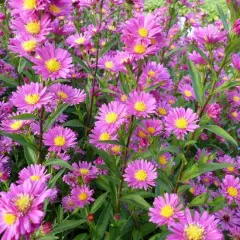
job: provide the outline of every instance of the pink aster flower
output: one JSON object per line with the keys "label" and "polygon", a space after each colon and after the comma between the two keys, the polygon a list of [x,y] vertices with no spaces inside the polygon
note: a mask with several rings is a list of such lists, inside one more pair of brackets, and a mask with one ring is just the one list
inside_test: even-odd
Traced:
{"label": "pink aster flower", "polygon": [[157,170],[154,165],[146,160],[136,160],[135,161],[128,164],[126,168],[125,173],[123,176],[125,181],[127,182],[129,187],[143,189],[147,190],[147,188],[152,188],[150,187],[155,186],[155,180],[157,177]]}
{"label": "pink aster flower", "polygon": [[234,34],[240,35],[240,19],[237,19],[234,23],[232,30],[236,33]]}
{"label": "pink aster flower", "polygon": [[46,188],[46,184],[44,184],[40,181],[33,182],[31,181],[24,181],[24,183],[20,185],[11,184],[9,191],[6,195],[11,202],[11,203],[15,208],[15,210],[19,217],[20,231],[22,235],[26,234],[31,233],[36,225],[40,224],[45,214],[43,210],[43,205],[45,200],[50,196],[51,190]]}
{"label": "pink aster flower", "polygon": [[54,80],[58,78],[67,78],[73,65],[72,64],[72,59],[70,54],[67,50],[59,48],[57,48],[52,44],[48,44],[43,47],[37,50],[37,54],[38,54],[40,58],[33,58],[32,60],[36,66],[32,68],[35,69],[37,74],[40,74],[43,78],[45,80],[49,79]]}
{"label": "pink aster flower", "polygon": [[165,193],[163,197],[161,196],[155,198],[153,203],[153,207],[149,209],[150,222],[152,222],[158,225],[159,226],[166,225],[164,224],[170,225],[173,221],[173,224],[176,220],[180,221],[182,220],[184,216],[184,212],[182,211],[183,207],[177,195],[175,194],[171,194]]}
{"label": "pink aster flower", "polygon": [[43,141],[45,145],[49,147],[49,151],[53,151],[56,152],[62,150],[66,150],[66,149],[74,147],[77,144],[76,139],[77,141],[76,135],[71,129],[62,127],[63,126],[55,126],[47,131],[43,136]]}
{"label": "pink aster flower", "polygon": [[58,100],[61,102],[67,103],[71,105],[75,105],[80,103],[84,101],[86,97],[86,95],[84,91],[64,84],[58,83],[51,85],[48,90],[49,92],[53,93],[53,98],[54,100]]}
{"label": "pink aster flower", "polygon": [[224,179],[222,180],[221,189],[222,195],[226,198],[228,203],[230,204],[234,202],[239,202],[240,200],[240,185],[239,178],[236,178],[232,175],[226,175]]}
{"label": "pink aster flower", "polygon": [[54,16],[67,16],[71,14],[73,10],[72,1],[73,0],[51,0],[47,7],[48,12]]}
{"label": "pink aster flower", "polygon": [[75,176],[80,176],[84,179],[93,179],[97,177],[98,171],[96,167],[94,166],[92,166],[92,164],[85,161],[81,161],[77,164],[78,163],[73,163],[72,168],[73,166],[73,172]]}
{"label": "pink aster flower", "polygon": [[180,107],[181,108],[173,108],[169,114],[165,117],[166,125],[166,130],[171,131],[175,132],[174,133],[177,137],[177,139],[183,139],[184,141],[184,137],[188,132],[192,132],[198,128],[199,128],[199,125],[197,125],[198,120],[198,116],[197,114],[193,112],[193,110],[189,108],[186,111],[184,108]]}
{"label": "pink aster flower", "polygon": [[229,91],[227,95],[228,97],[228,101],[233,105],[231,106],[240,107],[240,91],[238,90],[232,90],[234,91]]}
{"label": "pink aster flower", "polygon": [[165,153],[160,154],[158,157],[157,161],[161,168],[165,168],[170,160],[171,160],[172,156],[169,152],[165,152]]}
{"label": "pink aster flower", "polygon": [[69,36],[66,40],[66,44],[71,47],[79,48],[81,46],[86,46],[90,44],[92,36],[87,32],[86,32],[79,34],[79,33]]}
{"label": "pink aster flower", "polygon": [[188,56],[190,60],[191,60],[196,64],[203,65],[207,65],[207,63],[205,59],[198,53],[195,51],[192,52],[194,53],[189,53]]}
{"label": "pink aster flower", "polygon": [[52,98],[51,94],[47,92],[47,88],[42,85],[43,84],[37,83],[35,83],[31,82],[33,83],[22,85],[24,86],[18,86],[17,90],[18,91],[13,93],[11,98],[10,99],[11,103],[18,108],[19,111],[23,111],[32,112],[37,109],[39,109],[50,102]]}
{"label": "pink aster flower", "polygon": [[171,111],[171,107],[172,108],[170,104],[166,101],[162,101],[158,102],[156,109],[156,113],[159,117],[164,119],[165,116],[168,115],[169,111]]}
{"label": "pink aster flower", "polygon": [[181,93],[183,97],[186,101],[195,100],[195,96],[193,87],[189,84],[180,84],[178,89],[180,93]]}
{"label": "pink aster flower", "polygon": [[92,196],[94,192],[95,191],[91,190],[90,189],[87,185],[83,185],[80,187],[73,188],[71,192],[72,198],[73,201],[76,206],[82,208],[86,205],[91,204],[89,203],[95,200],[92,197]]}
{"label": "pink aster flower", "polygon": [[75,208],[76,210],[76,206],[72,199],[72,196],[66,196],[62,198],[62,206],[64,210],[64,212],[69,212],[67,211],[72,212]]}
{"label": "pink aster flower", "polygon": [[26,120],[11,119],[15,116],[17,116],[14,114],[9,116],[7,117],[9,118],[2,120],[1,125],[1,130],[2,130],[9,133],[22,133],[24,131],[24,127],[30,123],[30,121]]}
{"label": "pink aster flower", "polygon": [[238,111],[238,108],[233,108],[233,107],[229,109],[228,117],[231,119],[232,119],[232,121],[236,123],[240,122],[240,108]]}
{"label": "pink aster flower", "polygon": [[115,59],[115,56],[112,54],[107,54],[105,55],[99,59],[99,65],[98,63],[99,68],[104,69],[107,71],[116,73],[119,72],[120,69],[119,64]]}
{"label": "pink aster flower", "polygon": [[127,114],[128,116],[126,105],[120,102],[116,101],[113,101],[108,104],[109,105],[104,104],[100,107],[98,116],[96,118],[97,120],[95,124],[98,127],[104,129],[110,129],[117,130],[127,119]]}
{"label": "pink aster flower", "polygon": [[29,180],[34,182],[41,181],[47,183],[50,177],[50,174],[47,174],[47,170],[46,167],[39,164],[33,164],[23,169],[19,172],[19,179],[17,183],[20,184],[22,184],[24,181]]}
{"label": "pink aster flower", "polygon": [[156,106],[156,101],[154,97],[149,93],[146,93],[142,91],[134,91],[130,93],[128,98],[126,102],[126,107],[127,105],[129,114],[136,116],[138,118],[142,117],[146,118],[149,117],[150,114],[155,112]]}
{"label": "pink aster flower", "polygon": [[212,104],[208,104],[206,108],[206,112],[208,116],[209,117],[214,120],[218,122],[221,114],[222,110],[221,106],[217,103],[210,103]]}
{"label": "pink aster flower", "polygon": [[196,211],[194,211],[194,215],[193,217],[189,209],[185,209],[185,216],[181,221],[177,223],[173,223],[169,228],[172,233],[167,238],[167,240],[193,240],[198,239],[211,240],[215,239],[216,240],[223,240],[223,236],[221,232],[219,230],[217,226],[218,221],[216,220],[214,216],[210,215],[209,215],[207,211],[203,212],[201,215]]}

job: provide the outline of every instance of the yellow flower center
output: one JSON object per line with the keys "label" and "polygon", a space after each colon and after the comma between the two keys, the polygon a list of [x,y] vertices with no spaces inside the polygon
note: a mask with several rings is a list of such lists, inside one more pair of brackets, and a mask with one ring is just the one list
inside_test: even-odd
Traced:
{"label": "yellow flower center", "polygon": [[151,70],[148,72],[148,76],[152,78],[153,77],[155,76],[156,72],[155,72]]}
{"label": "yellow flower center", "polygon": [[165,116],[167,113],[166,109],[164,108],[160,108],[162,107],[158,108],[158,111],[159,115]]}
{"label": "yellow flower center", "polygon": [[238,115],[239,114],[235,111],[231,113],[233,117],[237,117]]}
{"label": "yellow flower center", "polygon": [[195,190],[192,186],[189,190],[190,193],[194,194]]}
{"label": "yellow flower center", "polygon": [[157,44],[157,40],[155,38],[151,38],[151,44],[153,45]]}
{"label": "yellow flower center", "polygon": [[188,124],[187,120],[183,117],[178,119],[175,121],[175,126],[179,129],[186,129],[188,125]]}
{"label": "yellow flower center", "polygon": [[229,172],[233,172],[234,171],[234,167],[228,167],[227,169]]}
{"label": "yellow flower center", "polygon": [[38,34],[40,32],[41,28],[40,21],[31,21],[25,25],[26,31],[30,33],[31,34]]}
{"label": "yellow flower center", "polygon": [[135,176],[135,179],[139,181],[145,181],[146,180],[148,175],[147,176],[147,172],[144,170],[137,170],[134,176]]}
{"label": "yellow flower center", "polygon": [[109,24],[108,29],[112,31],[116,30],[116,27],[112,25],[110,25]]}
{"label": "yellow flower center", "polygon": [[167,159],[165,155],[160,155],[159,157],[159,161],[160,165],[166,165],[167,163]]}
{"label": "yellow flower center", "polygon": [[115,153],[120,153],[121,151],[121,147],[119,145],[115,145],[110,149]]}
{"label": "yellow flower center", "polygon": [[234,96],[233,99],[234,102],[239,102],[240,98],[240,97],[236,96]]}
{"label": "yellow flower center", "polygon": [[28,52],[34,51],[37,45],[37,42],[34,40],[28,40],[30,41],[25,41],[21,44],[23,49]]}
{"label": "yellow flower center", "polygon": [[148,126],[147,131],[149,134],[154,134],[156,131],[157,130],[153,127],[149,127]]}
{"label": "yellow flower center", "polygon": [[31,10],[35,9],[37,5],[37,1],[35,0],[24,0],[23,5],[24,9],[27,10]]}
{"label": "yellow flower center", "polygon": [[203,240],[205,239],[204,236],[205,231],[204,228],[199,225],[195,224],[191,224],[185,228],[184,231],[184,235],[187,237],[186,240]]}
{"label": "yellow flower center", "polygon": [[11,129],[16,130],[20,129],[22,126],[23,122],[19,120],[20,121],[16,121],[10,125]]}
{"label": "yellow flower center", "polygon": [[238,195],[238,190],[234,187],[231,186],[227,188],[227,193],[232,197],[237,197]]}
{"label": "yellow flower center", "polygon": [[15,224],[17,217],[14,215],[9,213],[5,213],[3,216],[3,218],[4,220],[7,225],[11,225]]}
{"label": "yellow flower center", "polygon": [[40,176],[36,175],[33,175],[29,178],[33,181],[39,181],[41,179]]}
{"label": "yellow flower center", "polygon": [[17,207],[20,212],[27,212],[31,205],[32,201],[32,200],[29,195],[25,194],[24,194],[20,196],[16,199],[15,203]]}
{"label": "yellow flower center", "polygon": [[61,67],[61,65],[60,61],[59,61],[55,58],[54,58],[47,60],[45,63],[45,65],[48,71],[52,73],[55,72],[59,71]]}
{"label": "yellow flower center", "polygon": [[101,133],[101,135],[99,137],[100,142],[101,141],[105,141],[110,140],[111,137],[109,133],[108,132],[105,132]]}
{"label": "yellow flower center", "polygon": [[112,112],[108,113],[105,117],[105,121],[109,124],[114,123],[116,122],[118,118],[118,114],[114,112]]}
{"label": "yellow flower center", "polygon": [[33,105],[39,102],[40,98],[39,94],[30,94],[26,95],[24,99],[26,103],[31,104],[29,105]]}
{"label": "yellow flower center", "polygon": [[80,193],[78,197],[80,201],[85,201],[88,197],[88,196],[85,192],[81,192],[83,193]]}
{"label": "yellow flower center", "polygon": [[92,49],[91,47],[91,52],[94,53],[98,50],[97,49],[93,47]]}
{"label": "yellow flower center", "polygon": [[61,136],[58,136],[54,138],[54,144],[57,146],[64,146],[66,144],[66,140],[65,137]]}
{"label": "yellow flower center", "polygon": [[138,44],[134,46],[134,52],[137,54],[142,54],[146,52],[146,47],[145,46],[141,44]]}
{"label": "yellow flower center", "polygon": [[84,175],[88,175],[89,171],[89,169],[84,168],[80,168],[79,172],[81,173],[79,174],[86,176]]}
{"label": "yellow flower center", "polygon": [[144,28],[140,28],[138,31],[139,36],[143,38],[146,38],[147,37],[149,33],[148,29]]}
{"label": "yellow flower center", "polygon": [[187,90],[184,91],[185,96],[189,97],[193,96],[192,95],[191,91]]}
{"label": "yellow flower center", "polygon": [[55,14],[59,14],[61,10],[59,7],[54,4],[50,4],[49,9],[51,12]]}
{"label": "yellow flower center", "polygon": [[105,67],[108,69],[112,69],[114,65],[112,61],[108,61],[106,62],[105,63]]}
{"label": "yellow flower center", "polygon": [[65,92],[61,91],[58,91],[57,94],[61,99],[65,99],[69,97],[68,96]]}
{"label": "yellow flower center", "polygon": [[175,102],[174,101],[170,99],[171,100],[168,100],[169,105],[170,104],[174,104]]}
{"label": "yellow flower center", "polygon": [[138,136],[141,138],[146,138],[146,135],[144,131],[140,130],[138,132]]}
{"label": "yellow flower center", "polygon": [[124,102],[127,100],[127,96],[126,95],[122,95],[121,97],[121,101]]}
{"label": "yellow flower center", "polygon": [[76,38],[75,43],[79,44],[79,45],[84,43],[85,41],[86,40],[82,37],[81,37],[77,39]]}
{"label": "yellow flower center", "polygon": [[147,108],[145,103],[141,101],[137,101],[134,106],[134,109],[139,112],[143,112],[146,111]]}
{"label": "yellow flower center", "polygon": [[174,211],[173,207],[170,206],[170,205],[166,205],[163,207],[162,208],[160,212],[160,215],[166,218],[169,218],[173,216],[174,215]]}

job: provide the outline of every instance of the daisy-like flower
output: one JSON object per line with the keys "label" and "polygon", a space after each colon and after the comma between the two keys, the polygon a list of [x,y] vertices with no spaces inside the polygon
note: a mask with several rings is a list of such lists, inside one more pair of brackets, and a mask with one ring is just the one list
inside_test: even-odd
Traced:
{"label": "daisy-like flower", "polygon": [[89,203],[95,200],[92,197],[92,196],[94,192],[93,190],[89,190],[91,189],[86,185],[82,185],[80,188],[79,186],[77,187],[72,189],[71,194],[73,202],[76,206],[77,207],[83,208],[86,205],[91,204]]}
{"label": "daisy-like flower", "polygon": [[75,176],[80,176],[84,179],[93,179],[97,177],[98,171],[96,167],[94,166],[92,166],[92,164],[85,161],[77,163],[73,163],[72,167],[74,168],[73,172]]}
{"label": "daisy-like flower", "polygon": [[53,93],[53,99],[57,100],[61,102],[67,103],[71,105],[79,104],[85,100],[86,96],[85,92],[82,90],[74,88],[70,86],[63,84],[57,83],[52,85],[48,88],[49,92]]}
{"label": "daisy-like flower", "polygon": [[228,101],[233,105],[231,106],[240,107],[240,91],[236,90],[232,90],[234,91],[229,91],[227,95],[228,97]]}
{"label": "daisy-like flower", "polygon": [[175,194],[171,194],[165,193],[163,197],[161,196],[155,198],[153,203],[153,207],[149,209],[150,222],[152,222],[160,226],[167,224],[167,225],[170,224],[176,220],[180,221],[182,220],[184,216],[184,212],[182,210],[183,207],[177,195]]}
{"label": "daisy-like flower", "polygon": [[19,179],[17,183],[20,184],[22,184],[24,181],[29,180],[34,182],[41,181],[47,183],[50,177],[50,174],[47,174],[47,170],[46,167],[39,164],[33,164],[23,169],[19,172]]}
{"label": "daisy-like flower", "polygon": [[238,123],[240,120],[240,108],[239,110],[236,108],[230,108],[229,111],[228,116],[231,120],[232,119],[233,122]]}
{"label": "daisy-like flower", "polygon": [[71,47],[79,48],[81,46],[86,46],[90,44],[92,36],[87,32],[86,32],[79,34],[79,33],[69,36],[66,40],[66,44]]}
{"label": "daisy-like flower", "polygon": [[50,196],[51,190],[46,188],[46,184],[40,181],[34,181],[36,182],[28,181],[24,181],[24,183],[20,185],[11,184],[9,192],[7,193],[7,197],[15,208],[17,213],[19,217],[19,221],[20,225],[19,227],[22,235],[31,233],[36,225],[40,224],[45,214],[43,210],[44,201]]}
{"label": "daisy-like flower", "polygon": [[52,99],[52,95],[46,91],[48,89],[41,84],[39,83],[35,83],[31,82],[33,83],[22,85],[24,86],[18,86],[17,91],[13,93],[11,98],[10,99],[11,103],[18,108],[19,111],[33,112],[34,110],[39,109],[44,105],[48,104],[51,100]]}
{"label": "daisy-like flower", "polygon": [[9,199],[6,198],[4,194],[0,199],[0,226],[1,226],[0,230],[1,238],[2,240],[19,239],[19,218],[17,213],[14,207],[9,203]]}
{"label": "daisy-like flower", "polygon": [[33,58],[32,60],[36,66],[32,68],[36,70],[36,73],[41,75],[42,76],[44,80],[47,80],[49,77],[52,81],[58,78],[67,78],[68,74],[69,74],[72,67],[72,59],[70,54],[67,50],[59,48],[55,48],[55,45],[51,44],[48,44],[43,47],[37,50],[37,55],[39,55],[39,58]]}
{"label": "daisy-like flower", "polygon": [[212,104],[208,104],[206,108],[206,112],[208,117],[216,121],[218,121],[221,114],[222,110],[221,106],[217,103],[210,103]]}
{"label": "daisy-like flower", "polygon": [[149,117],[150,114],[155,112],[156,106],[156,101],[154,97],[149,93],[146,93],[142,91],[134,91],[130,93],[128,98],[126,102],[126,105],[128,109],[129,114],[136,116],[138,118],[142,117],[146,118]]}
{"label": "daisy-like flower", "polygon": [[105,150],[113,146],[110,144],[102,142],[100,141],[116,140],[117,138],[116,134],[113,130],[109,129],[103,129],[99,127],[95,127],[91,132],[91,134],[89,136],[90,140],[88,141],[95,146],[101,149]]}
{"label": "daisy-like flower", "polygon": [[47,7],[48,7],[47,9],[52,15],[57,16],[66,16],[70,15],[73,9],[72,6],[72,0],[51,0]]}
{"label": "daisy-like flower", "polygon": [[49,151],[53,151],[56,152],[62,150],[66,150],[73,147],[77,144],[76,139],[77,141],[76,135],[71,129],[62,127],[63,126],[55,126],[47,131],[43,136],[43,141],[45,145],[49,147]]}
{"label": "daisy-like flower", "polygon": [[148,120],[143,120],[142,123],[143,128],[142,129],[148,134],[146,135],[152,136],[156,136],[160,135],[160,134],[162,131],[162,122],[160,120],[156,119],[146,119]]}
{"label": "daisy-like flower", "polygon": [[192,60],[197,66],[197,64],[202,65],[206,65],[207,63],[207,62],[200,54],[195,51],[192,52],[194,53],[189,53],[188,56],[190,60]]}
{"label": "daisy-like flower", "polygon": [[165,168],[168,162],[171,160],[172,156],[170,153],[166,152],[161,154],[158,156],[158,157],[157,161],[161,168]]}
{"label": "daisy-like flower", "polygon": [[171,106],[167,101],[161,101],[157,103],[156,112],[159,117],[164,119],[165,116],[168,115],[168,114],[172,107]]}
{"label": "daisy-like flower", "polygon": [[232,55],[232,63],[235,69],[236,68],[239,72],[240,70],[240,54],[235,53],[233,54]]}
{"label": "daisy-like flower", "polygon": [[211,215],[209,215],[207,211],[203,212],[201,215],[196,211],[194,212],[194,216],[192,216],[190,210],[186,208],[185,212],[185,216],[180,222],[174,223],[170,226],[169,227],[169,228],[172,233],[173,234],[168,235],[167,240],[210,240],[214,239],[216,240],[220,240],[224,239],[222,234],[219,230],[217,226],[218,221]]}
{"label": "daisy-like flower", "polygon": [[233,166],[225,168],[224,170],[227,174],[231,175],[238,174],[238,169],[239,171],[240,167],[237,163],[234,167],[235,162],[236,163],[234,158],[233,158],[230,156],[226,154],[222,156],[218,158],[217,157],[217,162],[222,163],[234,164],[233,165]]}
{"label": "daisy-like flower", "polygon": [[112,54],[107,54],[105,55],[99,59],[99,65],[98,63],[99,68],[104,69],[110,72],[119,72],[120,69],[119,66],[118,62],[115,60],[115,56]]}
{"label": "daisy-like flower", "polygon": [[239,202],[240,200],[240,185],[239,178],[236,178],[232,175],[226,175],[224,179],[222,181],[221,187],[221,191],[223,195],[227,200],[229,204],[233,203],[234,202]]}
{"label": "daisy-like flower", "polygon": [[192,132],[198,128],[199,128],[199,125],[197,125],[198,120],[198,116],[197,114],[193,112],[193,110],[189,108],[186,110],[182,107],[178,108],[173,108],[169,114],[165,117],[166,130],[169,131],[173,131],[177,137],[177,139],[183,139],[184,141],[184,137],[188,132]]}
{"label": "daisy-like flower", "polygon": [[23,120],[11,119],[11,118],[16,115],[12,115],[8,116],[8,119],[2,120],[1,125],[1,129],[6,132],[11,133],[19,133],[23,132],[23,128],[28,124],[29,124],[29,121],[25,120]]}
{"label": "daisy-like flower", "polygon": [[76,206],[72,199],[72,196],[66,196],[62,198],[62,206],[64,210],[64,212],[69,212],[67,211],[72,212],[76,207]]}
{"label": "daisy-like flower", "polygon": [[186,101],[195,100],[195,96],[193,88],[190,84],[180,84],[178,89],[180,93],[181,93],[183,97]]}
{"label": "daisy-like flower", "polygon": [[147,190],[147,188],[152,188],[150,187],[155,186],[155,180],[157,177],[157,170],[154,165],[146,160],[136,160],[135,161],[128,164],[126,168],[125,173],[123,176],[125,181],[127,182],[129,187],[143,189]]}
{"label": "daisy-like flower", "polygon": [[108,104],[109,105],[104,104],[100,107],[98,116],[96,118],[97,120],[95,124],[98,127],[104,129],[110,129],[117,130],[127,119],[127,114],[128,116],[126,105],[120,102],[116,101],[113,101]]}

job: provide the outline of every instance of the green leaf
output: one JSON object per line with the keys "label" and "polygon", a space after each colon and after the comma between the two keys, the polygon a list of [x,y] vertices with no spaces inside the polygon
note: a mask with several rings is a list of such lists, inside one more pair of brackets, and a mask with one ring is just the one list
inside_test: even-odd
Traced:
{"label": "green leaf", "polygon": [[83,60],[76,56],[72,55],[72,56],[75,61],[81,65],[82,69],[84,69],[86,72],[91,74],[91,70],[89,68],[83,61]]}
{"label": "green leaf", "polygon": [[60,159],[49,159],[48,161],[44,163],[45,166],[56,165],[66,168],[70,170],[72,170],[72,166],[66,162]]}
{"label": "green leaf", "polygon": [[225,29],[225,30],[229,30],[229,28],[228,24],[227,19],[220,5],[218,3],[217,5],[217,9],[221,20]]}
{"label": "green leaf", "polygon": [[89,237],[87,233],[83,233],[78,235],[72,240],[85,240],[89,239]]}
{"label": "green leaf", "polygon": [[206,201],[208,196],[208,194],[206,193],[204,193],[196,197],[191,201],[189,205],[190,207],[195,206],[203,205]]}
{"label": "green leaf", "polygon": [[234,164],[220,163],[202,163],[204,164],[194,165],[183,172],[182,179],[181,177],[181,182],[185,182],[188,180],[196,177],[207,172],[209,172],[234,166]]}
{"label": "green leaf", "polygon": [[24,136],[17,134],[12,134],[6,133],[0,130],[0,135],[2,135],[8,137],[17,142],[23,146],[26,146],[34,150],[36,150],[35,145],[28,141],[27,140]]}
{"label": "green leaf", "polygon": [[129,203],[138,207],[141,209],[148,210],[150,207],[149,203],[146,201],[140,196],[136,194],[128,194],[124,196],[123,196],[121,200],[125,202]]}
{"label": "green leaf", "polygon": [[33,114],[21,114],[14,116],[9,119],[25,120],[37,119],[37,116]]}
{"label": "green leaf", "polygon": [[167,58],[174,54],[174,53],[178,53],[177,52],[186,50],[186,48],[184,47],[179,47],[181,48],[176,48],[172,50],[166,54],[165,55],[164,57]]}
{"label": "green leaf", "polygon": [[74,119],[72,120],[71,120],[63,124],[63,126],[68,127],[84,127],[85,129],[85,126],[79,121],[81,120]]}
{"label": "green leaf", "polygon": [[202,127],[202,128],[210,131],[214,133],[219,136],[223,137],[226,140],[231,143],[236,147],[238,146],[238,144],[235,139],[228,134],[225,130],[220,127],[216,125],[205,125],[203,126]]}
{"label": "green leaf", "polygon": [[226,206],[227,205],[226,203],[226,199],[224,197],[220,196],[214,199],[212,200],[214,201],[208,202],[208,205],[213,207],[213,212],[216,212],[220,210]]}
{"label": "green leaf", "polygon": [[226,48],[225,49],[225,54],[227,55],[232,53],[233,52],[238,52],[240,49],[240,45],[239,43],[240,39],[238,36],[237,38],[230,41],[229,42]]}
{"label": "green leaf", "polygon": [[0,75],[0,80],[1,80],[15,87],[19,86],[18,85],[18,83],[15,79],[7,77],[3,75]]}
{"label": "green leaf", "polygon": [[105,193],[104,193],[97,198],[91,208],[90,212],[93,213],[94,213],[101,207],[105,200],[108,194],[108,192],[107,192]]}
{"label": "green leaf", "polygon": [[192,83],[194,90],[195,95],[198,102],[201,107],[203,104],[204,91],[203,90],[203,84],[202,84],[200,75],[198,71],[193,62],[189,60],[188,62],[189,72],[191,76],[192,80]]}
{"label": "green leaf", "polygon": [[48,234],[42,237],[38,238],[35,239],[37,240],[51,240],[60,239],[56,236],[55,236],[51,233],[49,234]]}
{"label": "green leaf", "polygon": [[49,187],[51,188],[54,187],[59,178],[60,178],[65,171],[65,169],[60,169],[62,170],[58,171],[58,173],[52,177],[49,183]]}
{"label": "green leaf", "polygon": [[102,50],[100,55],[103,56],[117,43],[116,37],[115,37],[107,43],[105,45]]}
{"label": "green leaf", "polygon": [[25,67],[27,63],[27,62],[24,58],[20,58],[18,66],[18,73],[21,74]]}
{"label": "green leaf", "polygon": [[73,229],[85,223],[86,221],[85,219],[81,219],[79,220],[65,220],[59,224],[53,229],[52,233],[55,234],[61,233],[66,231],[69,230]]}
{"label": "green leaf", "polygon": [[24,150],[24,155],[27,161],[28,165],[35,164],[37,161],[36,151],[35,151],[32,149],[26,146],[23,146]]}
{"label": "green leaf", "polygon": [[215,89],[214,94],[215,94],[221,91],[229,89],[235,87],[240,86],[240,81],[235,81],[231,82],[233,81],[228,81],[226,82],[219,87]]}
{"label": "green leaf", "polygon": [[43,129],[45,133],[52,125],[53,125],[55,121],[63,112],[69,105],[67,104],[61,104],[56,110],[55,112],[54,112],[50,115],[45,123]]}

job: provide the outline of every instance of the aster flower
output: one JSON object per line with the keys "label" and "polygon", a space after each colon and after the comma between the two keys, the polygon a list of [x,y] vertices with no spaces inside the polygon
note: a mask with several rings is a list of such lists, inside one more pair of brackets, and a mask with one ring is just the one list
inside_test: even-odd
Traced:
{"label": "aster flower", "polygon": [[170,224],[176,220],[180,221],[183,219],[184,213],[185,212],[181,211],[183,207],[177,195],[175,194],[171,194],[165,193],[163,197],[161,196],[155,198],[153,203],[153,207],[149,209],[150,222],[152,222],[160,226],[167,224],[167,225]]}
{"label": "aster flower", "polygon": [[193,51],[193,53],[189,53],[188,56],[190,60],[191,60],[196,64],[203,65],[207,65],[207,64],[206,60],[198,53],[199,52]]}
{"label": "aster flower", "polygon": [[158,156],[158,157],[157,161],[161,168],[165,168],[169,161],[171,160],[172,156],[170,153],[166,152],[161,154]]}
{"label": "aster flower", "polygon": [[115,61],[115,56],[112,54],[107,54],[105,55],[99,59],[99,63],[98,64],[99,68],[104,69],[107,71],[111,72],[115,72],[115,73],[119,72],[120,69],[117,61]]}
{"label": "aster flower", "polygon": [[45,145],[49,147],[49,151],[53,151],[56,152],[62,150],[66,150],[73,147],[77,144],[76,139],[77,141],[76,135],[72,130],[68,128],[64,128],[61,126],[55,126],[47,131],[43,136],[43,141]]}
{"label": "aster flower", "polygon": [[73,166],[73,172],[75,176],[80,176],[84,179],[93,179],[97,177],[98,170],[97,169],[94,165],[93,167],[92,164],[85,161],[83,161],[78,163],[73,163],[72,168]]}
{"label": "aster flower", "polygon": [[234,33],[235,31],[235,34],[240,35],[240,19],[237,19],[234,23],[233,28],[232,29]]}
{"label": "aster flower", "polygon": [[239,107],[240,105],[240,91],[236,90],[232,90],[234,91],[229,91],[227,95],[228,97],[228,101],[233,105],[231,106]]}
{"label": "aster flower", "polygon": [[149,117],[150,113],[154,113],[156,106],[156,101],[154,97],[149,93],[147,93],[140,91],[134,91],[130,93],[128,98],[126,102],[126,106],[128,107],[129,114],[136,116],[137,118],[144,117],[144,118]]}
{"label": "aster flower", "polygon": [[63,182],[64,182],[70,186],[73,187],[77,186],[78,182],[77,184],[78,179],[77,181],[77,176],[76,176],[72,173],[68,173],[64,175],[63,178]]}
{"label": "aster flower", "polygon": [[82,185],[80,188],[79,186],[77,187],[72,189],[71,194],[73,202],[76,206],[82,208],[86,205],[91,204],[89,203],[95,200],[92,197],[92,196],[94,192],[93,190],[89,190],[91,189],[86,185]]}
{"label": "aster flower", "polygon": [[36,58],[31,59],[35,65],[37,65],[32,68],[35,69],[37,74],[39,74],[44,78],[42,79],[47,80],[49,77],[52,81],[58,78],[67,78],[73,65],[72,64],[72,60],[71,56],[69,52],[65,50],[60,48],[56,48],[54,44],[48,44],[43,47],[37,50],[37,54],[39,55],[40,59]]}
{"label": "aster flower", "polygon": [[206,108],[206,110],[207,116],[214,120],[218,122],[221,114],[222,110],[221,106],[217,103],[210,103],[212,104],[208,104]]}
{"label": "aster flower", "polygon": [[100,107],[98,116],[96,118],[97,120],[95,124],[98,127],[104,129],[110,129],[117,130],[127,119],[127,115],[128,115],[126,106],[122,103],[117,101],[113,101],[108,104],[109,105],[104,104]]}
{"label": "aster flower", "polygon": [[180,93],[181,93],[183,97],[186,101],[195,100],[195,96],[193,87],[189,84],[180,84],[178,89]]}
{"label": "aster flower", "polygon": [[22,133],[24,128],[27,124],[29,124],[30,121],[24,120],[11,119],[11,118],[16,115],[11,115],[6,119],[1,122],[1,130],[2,130],[9,133]]}
{"label": "aster flower", "polygon": [[52,97],[51,94],[47,93],[47,88],[42,85],[43,84],[37,83],[35,83],[31,82],[33,83],[22,85],[24,86],[18,86],[17,90],[18,91],[13,93],[11,98],[10,99],[11,103],[18,108],[19,111],[23,111],[32,112],[37,109],[39,109],[50,102]]}
{"label": "aster flower", "polygon": [[192,132],[198,128],[199,128],[199,125],[196,124],[198,120],[198,116],[197,114],[193,112],[193,110],[189,108],[186,111],[184,108],[180,107],[181,108],[173,108],[169,114],[165,117],[165,120],[166,130],[171,131],[173,131],[176,135],[178,140],[179,139],[183,139],[184,141],[184,134],[185,136],[188,132]]}
{"label": "aster flower", "polygon": [[172,107],[171,106],[167,101],[161,101],[157,103],[156,112],[156,113],[159,117],[164,119],[165,116],[168,115],[168,114]]}
{"label": "aster flower", "polygon": [[239,110],[236,108],[230,108],[229,111],[228,116],[233,122],[238,123],[240,120],[240,110]]}
{"label": "aster flower", "polygon": [[205,186],[203,184],[197,183],[193,180],[190,180],[189,183],[190,187],[189,192],[195,196],[198,196],[207,191]]}
{"label": "aster flower", "polygon": [[66,196],[62,198],[62,206],[64,210],[64,212],[69,212],[67,211],[72,212],[75,208],[76,210],[76,206],[72,199],[72,196]]}
{"label": "aster flower", "polygon": [[222,195],[226,198],[228,203],[231,204],[233,202],[239,202],[240,198],[240,185],[239,178],[236,178],[232,175],[226,175],[224,179],[222,180],[221,189]]}
{"label": "aster flower", "polygon": [[235,166],[229,167],[223,170],[228,174],[231,175],[238,174],[238,171],[240,167],[238,164],[237,165],[235,159],[230,156],[226,154],[222,156],[218,158],[217,157],[217,162],[222,163],[234,164],[232,165],[236,164]]}
{"label": "aster flower", "polygon": [[19,177],[18,184],[22,184],[24,181],[29,180],[34,182],[41,181],[47,183],[50,177],[50,174],[47,174],[47,170],[46,167],[39,164],[33,164],[23,169],[19,172]]}
{"label": "aster flower", "polygon": [[206,211],[201,214],[201,215],[196,211],[194,211],[194,216],[192,216],[190,210],[186,208],[185,213],[185,217],[181,221],[177,223],[173,223],[169,228],[171,230],[172,234],[170,234],[167,238],[167,240],[201,240],[199,239],[210,240],[214,239],[217,240],[221,240],[224,238],[223,237],[222,233],[218,230],[217,225],[218,221],[213,217],[215,216],[209,215]]}
{"label": "aster flower", "polygon": [[70,15],[73,10],[72,4],[72,0],[51,0],[47,7],[48,12],[55,16],[66,16]]}
{"label": "aster flower", "polygon": [[51,85],[48,90],[49,92],[53,93],[53,98],[54,100],[58,100],[61,102],[67,103],[71,105],[75,105],[80,103],[84,101],[86,97],[86,95],[84,91],[64,84],[57,83],[52,85]]}
{"label": "aster flower", "polygon": [[86,46],[90,44],[92,36],[87,32],[86,32],[79,34],[79,33],[69,36],[66,40],[66,44],[70,46],[71,47],[79,48],[81,46]]}
{"label": "aster flower", "polygon": [[157,178],[157,174],[155,166],[150,162],[140,159],[142,160],[135,160],[135,161],[128,164],[126,168],[125,173],[123,176],[125,181],[127,182],[129,187],[130,187],[148,190],[146,189],[151,187],[156,185],[154,180]]}

